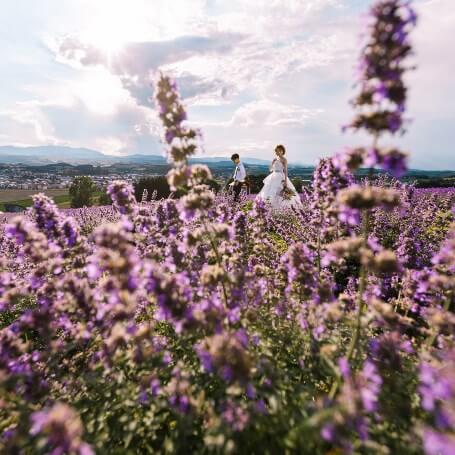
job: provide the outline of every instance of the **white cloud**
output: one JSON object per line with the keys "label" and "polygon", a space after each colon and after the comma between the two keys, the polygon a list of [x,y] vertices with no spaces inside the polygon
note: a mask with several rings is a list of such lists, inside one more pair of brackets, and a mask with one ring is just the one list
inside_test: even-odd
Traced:
{"label": "white cloud", "polygon": [[279,126],[298,127],[304,125],[308,119],[323,112],[322,110],[312,111],[308,109],[302,108],[297,105],[284,105],[265,99],[264,99],[245,104],[236,111],[229,125],[248,128],[252,126],[269,127]]}
{"label": "white cloud", "polygon": [[31,110],[27,109],[20,109],[22,110],[6,111],[0,112],[0,139],[3,144],[12,145],[25,145],[23,146],[55,144],[57,141],[50,130],[44,119]]}
{"label": "white cloud", "polygon": [[[119,79],[122,85],[139,104],[145,106],[150,106],[151,86],[155,72],[161,67],[186,60],[196,55],[220,56],[229,52],[236,43],[240,41],[243,37],[237,34],[216,32],[208,36],[185,36],[166,41],[138,42],[126,43],[121,50],[111,55],[97,47],[73,37],[65,37],[58,44],[55,49],[57,60],[83,66],[102,66]],[[193,74],[185,73],[179,73],[179,82],[182,86],[184,96],[191,97],[216,90],[221,92],[222,86],[218,87],[220,81],[203,79]]]}
{"label": "white cloud", "polygon": [[51,102],[34,102],[21,103],[14,112],[0,112],[0,140],[3,144],[16,145],[42,145],[53,144],[92,148],[106,153],[127,154],[132,152],[157,154],[161,153],[161,147],[157,138],[157,119],[155,114],[144,108],[140,108],[135,105],[120,105],[111,113],[101,113],[91,110],[81,99],[74,99],[70,104],[59,104]]}

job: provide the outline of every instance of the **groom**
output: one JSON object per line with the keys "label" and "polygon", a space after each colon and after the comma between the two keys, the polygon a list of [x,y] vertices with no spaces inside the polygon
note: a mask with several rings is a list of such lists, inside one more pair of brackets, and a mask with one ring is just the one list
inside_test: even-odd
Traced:
{"label": "groom", "polygon": [[236,166],[234,173],[232,187],[233,185],[234,197],[234,201],[239,201],[240,194],[242,187],[245,183],[246,177],[246,172],[245,168],[243,164],[240,160],[239,154],[232,154],[231,159]]}

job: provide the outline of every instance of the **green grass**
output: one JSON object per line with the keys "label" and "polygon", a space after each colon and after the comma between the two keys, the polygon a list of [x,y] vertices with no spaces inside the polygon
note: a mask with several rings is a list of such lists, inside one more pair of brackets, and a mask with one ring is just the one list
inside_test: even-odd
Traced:
{"label": "green grass", "polygon": [[268,236],[270,240],[273,244],[276,249],[280,254],[284,254],[287,251],[288,247],[287,242],[278,234],[274,232],[270,232],[269,231]]}
{"label": "green grass", "polygon": [[[32,204],[32,200],[31,196],[26,198],[20,199],[9,199],[6,197],[4,195],[0,203],[0,211],[5,211],[5,204],[12,204],[19,205],[25,207],[30,207]],[[69,194],[62,194],[52,195],[51,193],[50,197],[52,198],[59,208],[71,208],[71,203]],[[99,198],[101,194],[97,192],[93,197],[91,203],[92,207],[93,206],[99,205]]]}
{"label": "green grass", "polygon": [[[32,204],[32,200],[30,197],[25,199],[13,200],[9,201],[5,201],[0,203],[0,211],[5,211],[5,204],[12,204],[19,205],[25,207],[30,207]],[[53,196],[51,196],[55,203],[61,208],[70,208],[70,198],[68,194]]]}

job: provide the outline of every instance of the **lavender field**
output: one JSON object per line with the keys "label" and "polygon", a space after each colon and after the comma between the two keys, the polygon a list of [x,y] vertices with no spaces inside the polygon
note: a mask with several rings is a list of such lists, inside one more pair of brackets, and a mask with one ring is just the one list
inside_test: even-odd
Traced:
{"label": "lavender field", "polygon": [[[409,37],[417,19],[408,1],[380,0],[372,8],[368,39],[362,50],[351,128],[369,133],[371,145],[347,149],[318,163],[310,192],[302,197],[302,207],[282,211],[272,210],[268,203],[245,196],[237,203],[228,194],[214,194],[205,183],[212,177],[207,166],[188,163],[201,144],[200,132],[189,127],[176,84],[164,73],[156,80],[155,101],[163,127],[163,143],[173,168],[167,176],[172,191],[181,190],[181,198],[135,201],[133,188],[124,181],[113,181],[107,189],[114,205],[61,211],[48,196],[36,194],[32,208],[18,216],[0,214],[0,454],[140,454],[147,453],[342,454],[455,454],[455,189],[418,190],[397,180],[406,171],[406,155],[398,149],[381,147],[382,136],[402,132],[407,92],[403,79],[412,50]],[[385,169],[391,176],[355,182],[354,172],[361,167]]]}

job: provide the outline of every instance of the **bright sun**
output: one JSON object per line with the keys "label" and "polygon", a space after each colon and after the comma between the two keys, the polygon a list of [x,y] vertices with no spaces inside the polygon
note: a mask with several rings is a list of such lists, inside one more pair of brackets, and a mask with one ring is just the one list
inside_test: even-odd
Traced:
{"label": "bright sun", "polygon": [[141,13],[141,9],[130,7],[129,2],[119,1],[112,1],[106,2],[103,0],[94,3],[93,14],[85,25],[84,36],[86,40],[101,50],[111,56],[122,49],[129,42],[135,42],[154,38],[154,28],[147,19],[146,15]]}
{"label": "bright sun", "polygon": [[192,34],[192,21],[195,11],[193,0],[95,0],[80,0],[84,6],[84,20],[75,34],[83,46],[95,49],[94,59],[98,57],[97,52],[107,59],[107,65],[87,65],[75,89],[78,98],[92,111],[102,115],[112,115],[118,105],[127,105],[131,100],[130,94],[125,90],[117,76],[111,72],[111,64],[122,58],[124,48],[130,43],[165,40],[184,34]]}
{"label": "bright sun", "polygon": [[171,38],[190,31],[187,29],[188,21],[195,13],[195,9],[190,0],[132,0],[128,1],[112,0],[98,0],[90,4],[90,16],[85,27],[85,39],[111,56],[120,50],[126,43]]}

